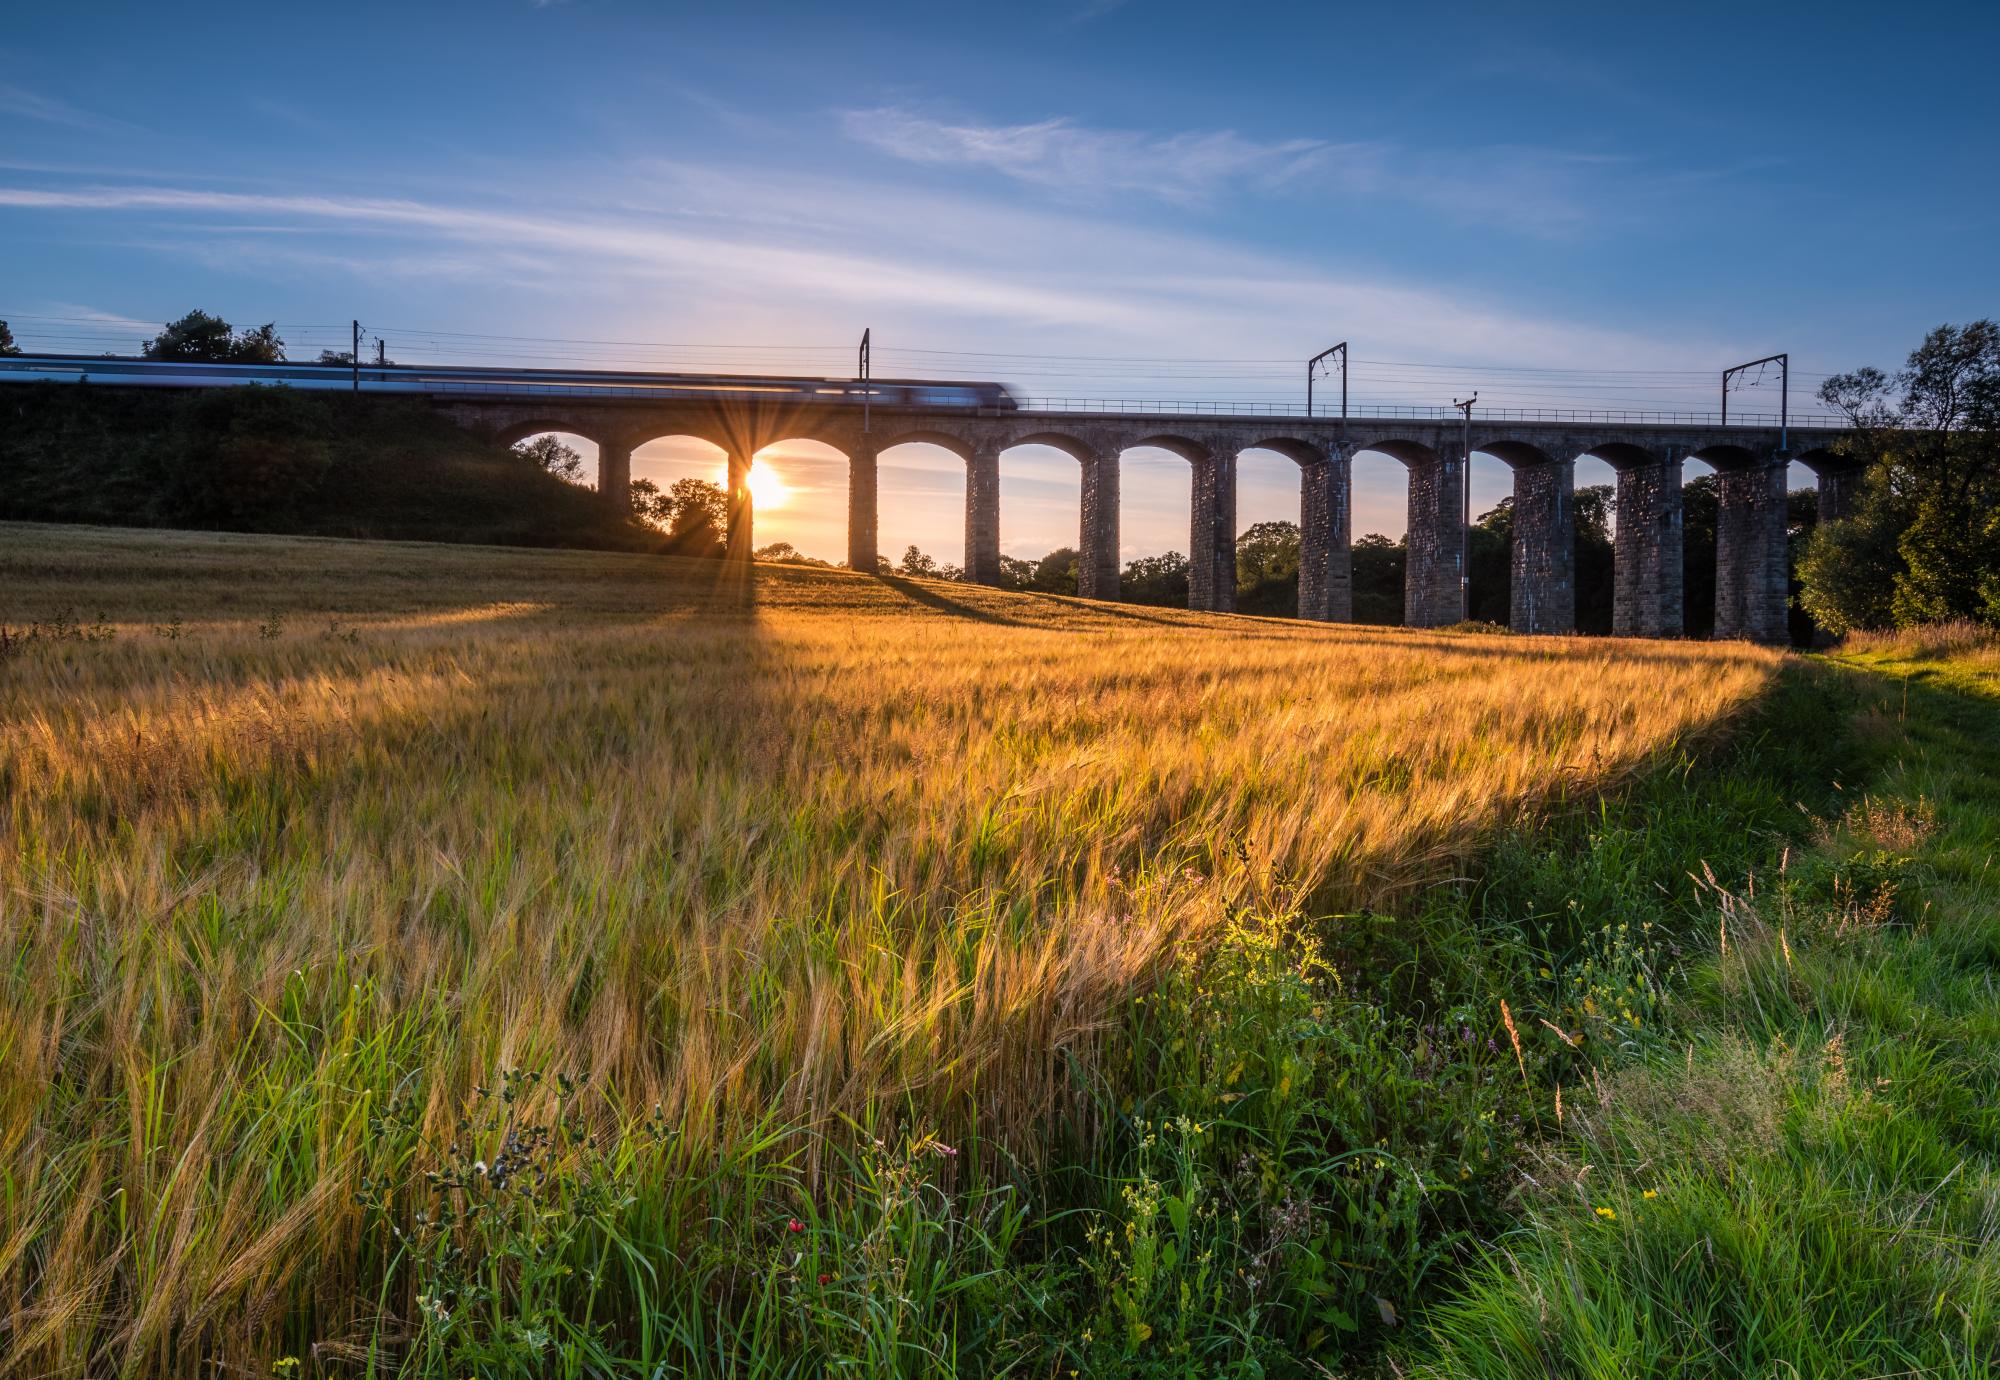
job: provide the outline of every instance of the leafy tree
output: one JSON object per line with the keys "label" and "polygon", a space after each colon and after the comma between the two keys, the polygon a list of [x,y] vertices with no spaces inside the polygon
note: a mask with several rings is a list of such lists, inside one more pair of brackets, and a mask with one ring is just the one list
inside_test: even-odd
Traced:
{"label": "leafy tree", "polygon": [[726,518],[726,497],[722,489],[713,483],[691,477],[678,480],[664,492],[652,481],[642,478],[632,480],[628,488],[633,517],[645,525],[668,531],[672,548],[681,555],[712,556],[721,555]]}
{"label": "leafy tree", "polygon": [[1720,479],[1712,472],[1687,481],[1683,487],[1683,631],[1690,638],[1706,638],[1713,634],[1716,606],[1716,567],[1720,505]]}
{"label": "leafy tree", "polygon": [[1243,612],[1292,617],[1297,614],[1297,586],[1302,557],[1302,531],[1296,523],[1287,521],[1268,521],[1254,524],[1238,537],[1236,546],[1237,608]]}
{"label": "leafy tree", "polygon": [[1028,587],[1034,576],[1035,563],[1003,554],[1000,558],[999,582],[1001,587],[1011,589],[1023,589]]}
{"label": "leafy tree", "polygon": [[544,434],[516,444],[513,448],[517,454],[554,476],[571,483],[581,483],[583,467],[581,455],[553,434]]}
{"label": "leafy tree", "polygon": [[1505,626],[1510,619],[1513,497],[1509,495],[1500,499],[1495,507],[1477,518],[1469,534],[1469,618]]}
{"label": "leafy tree", "polygon": [[1078,552],[1073,548],[1064,547],[1052,552],[1035,563],[1027,587],[1038,591],[1074,595],[1078,588]]}
{"label": "leafy tree", "polygon": [[780,541],[756,549],[753,554],[755,560],[770,563],[792,564],[824,568],[830,568],[829,562],[809,556],[799,551],[791,543]]}
{"label": "leafy tree", "polygon": [[913,544],[907,547],[897,572],[905,576],[928,578],[940,578],[938,563]]}
{"label": "leafy tree", "polygon": [[1381,534],[1370,533],[1354,541],[1352,547],[1353,606],[1355,622],[1382,625],[1399,625],[1403,622],[1407,549],[1404,540],[1393,540]]}
{"label": "leafy tree", "polygon": [[1185,607],[1188,601],[1190,561],[1178,551],[1155,556],[1136,558],[1125,568],[1121,580],[1121,597],[1128,602],[1162,606]]}
{"label": "leafy tree", "polygon": [[6,321],[0,319],[0,355],[17,355],[21,353],[9,326]]}
{"label": "leafy tree", "polygon": [[1612,520],[1615,510],[1615,485],[1589,485],[1574,490],[1573,515],[1575,531],[1575,558],[1574,571],[1577,629],[1581,634],[1608,635],[1613,627],[1614,581],[1614,543]]}
{"label": "leafy tree", "polygon": [[1804,547],[1800,603],[1821,625],[1834,632],[1962,617],[2000,622],[1994,591],[2000,588],[2000,325],[1982,319],[1964,326],[1942,325],[1930,333],[1893,377],[1871,366],[1829,378],[1820,390],[1821,400],[1848,418],[1856,433],[1840,447],[1856,464],[1865,466],[1853,516],[1815,531]]}
{"label": "leafy tree", "polygon": [[285,360],[284,343],[276,334],[274,324],[237,331],[227,321],[197,309],[163,327],[162,334],[145,342],[144,355],[148,359],[199,362],[279,363]]}

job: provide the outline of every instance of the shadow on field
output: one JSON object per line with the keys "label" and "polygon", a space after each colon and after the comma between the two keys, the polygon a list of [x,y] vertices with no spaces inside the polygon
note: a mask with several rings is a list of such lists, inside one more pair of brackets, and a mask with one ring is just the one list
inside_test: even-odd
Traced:
{"label": "shadow on field", "polygon": [[1012,618],[1000,613],[947,597],[929,586],[910,579],[891,575],[877,576],[881,583],[911,601],[949,615],[998,626],[1022,628],[1036,628],[1044,626]]}

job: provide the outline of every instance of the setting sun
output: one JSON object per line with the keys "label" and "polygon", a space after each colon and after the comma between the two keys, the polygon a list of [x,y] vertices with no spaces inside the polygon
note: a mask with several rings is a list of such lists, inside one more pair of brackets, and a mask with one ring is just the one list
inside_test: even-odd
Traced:
{"label": "setting sun", "polygon": [[791,491],[772,467],[762,462],[753,462],[748,473],[748,485],[754,507],[759,510],[768,510],[783,507]]}

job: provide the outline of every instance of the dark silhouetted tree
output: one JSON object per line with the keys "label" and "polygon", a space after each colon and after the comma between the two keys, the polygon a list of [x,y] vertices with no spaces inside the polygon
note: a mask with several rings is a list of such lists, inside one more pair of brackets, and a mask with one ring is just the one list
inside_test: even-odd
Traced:
{"label": "dark silhouetted tree", "polygon": [[6,321],[0,319],[0,355],[17,355],[21,353],[9,326]]}
{"label": "dark silhouetted tree", "polygon": [[1352,543],[1353,618],[1359,623],[1399,626],[1404,620],[1404,587],[1407,551],[1405,542],[1371,532]]}
{"label": "dark silhouetted tree", "polygon": [[279,363],[285,360],[284,343],[277,335],[273,324],[237,331],[226,321],[200,310],[195,310],[164,327],[160,335],[145,342],[144,355],[148,359],[197,362]]}
{"label": "dark silhouetted tree", "polygon": [[897,572],[908,577],[940,578],[938,563],[913,544],[907,547]]}
{"label": "dark silhouetted tree", "polygon": [[553,476],[572,483],[582,483],[583,466],[581,455],[554,435],[544,434],[516,444],[513,448],[515,452]]}

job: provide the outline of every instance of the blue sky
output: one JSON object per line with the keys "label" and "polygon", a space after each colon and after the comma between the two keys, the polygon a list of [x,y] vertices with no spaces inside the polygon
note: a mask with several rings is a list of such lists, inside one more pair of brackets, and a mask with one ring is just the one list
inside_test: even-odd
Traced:
{"label": "blue sky", "polygon": [[[1141,0],[977,7],[406,2],[329,6],[103,4],[31,8],[0,31],[0,307],[29,348],[133,344],[157,322],[198,304],[241,321],[279,320],[299,354],[334,344],[357,315],[402,359],[501,358],[845,371],[862,326],[875,331],[878,373],[976,372],[1044,395],[1290,398],[1305,356],[1343,336],[1355,343],[1357,398],[1427,404],[1465,395],[1532,406],[1711,405],[1719,365],[1788,348],[1799,395],[1830,369],[1897,361],[1928,326],[1996,311],[1999,10],[1838,5],[1501,7],[1180,5]],[[947,456],[914,448],[885,458],[884,543],[958,557],[961,478]],[[1074,541],[1077,475],[1066,458],[1023,450],[1003,462],[1003,544],[1019,555]],[[837,556],[843,472],[837,457],[798,445],[765,457],[794,493],[760,516],[760,534]],[[1167,456],[1132,455],[1124,488],[1127,555],[1186,546],[1186,465]],[[1240,520],[1297,516],[1296,474],[1278,456],[1245,461]],[[1402,476],[1388,461],[1358,467],[1357,530],[1401,530]],[[712,463],[689,443],[657,444],[637,469],[667,479]],[[1475,501],[1505,492],[1504,466],[1479,462]]]}

